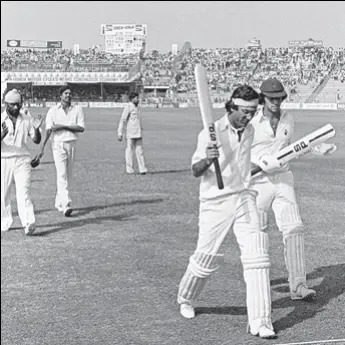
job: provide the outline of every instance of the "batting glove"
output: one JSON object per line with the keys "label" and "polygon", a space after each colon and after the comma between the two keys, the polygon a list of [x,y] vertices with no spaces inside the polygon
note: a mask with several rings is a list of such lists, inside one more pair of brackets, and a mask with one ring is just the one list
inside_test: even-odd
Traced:
{"label": "batting glove", "polygon": [[283,164],[282,163],[278,161],[278,159],[272,156],[268,155],[261,157],[258,164],[261,169],[265,172],[269,174],[280,170]]}
{"label": "batting glove", "polygon": [[337,146],[334,144],[323,143],[317,146],[312,149],[312,154],[317,155],[323,155],[323,156],[332,154],[337,150]]}

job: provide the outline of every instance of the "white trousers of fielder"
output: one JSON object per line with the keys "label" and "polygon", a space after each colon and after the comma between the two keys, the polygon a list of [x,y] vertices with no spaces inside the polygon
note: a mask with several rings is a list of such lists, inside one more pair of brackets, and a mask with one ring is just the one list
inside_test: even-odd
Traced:
{"label": "white trousers of fielder", "polygon": [[23,227],[35,223],[35,218],[33,205],[30,197],[31,177],[31,167],[30,162],[31,160],[29,156],[19,157],[1,158],[1,231],[8,231],[13,222],[11,204],[11,196],[13,184],[15,184],[18,213]]}
{"label": "white trousers of fielder", "polygon": [[188,267],[180,283],[177,300],[179,304],[192,302],[201,292],[207,280],[218,268],[219,257],[222,256],[218,252],[228,232],[233,228],[241,253],[241,258],[246,286],[246,299],[248,318],[251,333],[255,335],[259,333],[259,328],[264,325],[273,330],[271,319],[271,302],[269,272],[270,263],[268,253],[268,235],[260,230],[260,222],[256,204],[256,191],[247,191],[240,194],[237,194],[213,201],[201,202],[199,214],[199,236],[196,250],[190,258]]}
{"label": "white trousers of fielder", "polygon": [[126,168],[126,172],[130,174],[135,172],[134,171],[133,164],[134,156],[134,152],[136,155],[137,161],[140,174],[141,173],[146,173],[147,171],[145,164],[143,148],[143,142],[142,138],[127,138],[127,147],[125,152]]}
{"label": "white trousers of fielder", "polygon": [[70,141],[66,142],[56,142],[52,144],[52,149],[54,161],[56,169],[57,191],[55,201],[55,206],[59,211],[63,211],[66,207],[71,205],[70,188],[72,183],[73,171],[73,167],[75,158],[76,146],[76,141]]}

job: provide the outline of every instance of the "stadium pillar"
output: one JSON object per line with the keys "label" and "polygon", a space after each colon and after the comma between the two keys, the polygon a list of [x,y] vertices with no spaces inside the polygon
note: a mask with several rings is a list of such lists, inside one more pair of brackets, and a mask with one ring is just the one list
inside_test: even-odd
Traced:
{"label": "stadium pillar", "polygon": [[103,84],[101,81],[100,85],[101,89],[101,97],[104,102],[104,95]]}

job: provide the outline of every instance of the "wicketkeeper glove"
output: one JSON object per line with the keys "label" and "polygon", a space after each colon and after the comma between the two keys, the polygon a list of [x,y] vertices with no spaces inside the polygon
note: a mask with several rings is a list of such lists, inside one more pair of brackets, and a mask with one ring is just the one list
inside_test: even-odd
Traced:
{"label": "wicketkeeper glove", "polygon": [[281,169],[283,165],[282,163],[278,161],[278,159],[272,156],[268,155],[264,156],[262,156],[259,160],[258,164],[261,169],[268,174],[271,173],[281,170]]}

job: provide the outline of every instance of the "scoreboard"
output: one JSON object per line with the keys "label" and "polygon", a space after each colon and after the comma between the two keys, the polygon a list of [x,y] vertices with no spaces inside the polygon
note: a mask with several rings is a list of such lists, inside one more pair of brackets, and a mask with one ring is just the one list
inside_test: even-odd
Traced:
{"label": "scoreboard", "polygon": [[101,24],[101,35],[104,36],[104,43],[105,51],[110,53],[117,54],[138,54],[143,47],[147,37],[147,24]]}

